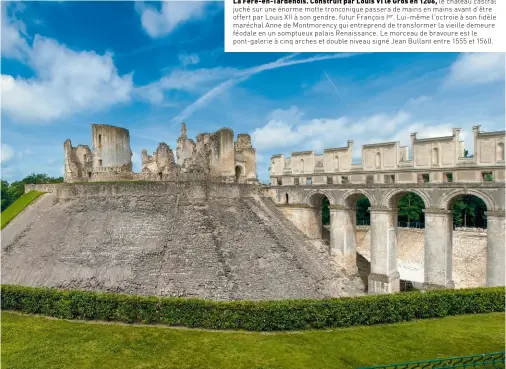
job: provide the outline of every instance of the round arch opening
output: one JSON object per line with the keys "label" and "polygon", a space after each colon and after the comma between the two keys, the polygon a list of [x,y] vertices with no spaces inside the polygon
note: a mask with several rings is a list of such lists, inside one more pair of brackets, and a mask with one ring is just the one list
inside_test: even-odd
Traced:
{"label": "round arch opening", "polygon": [[463,228],[468,228],[487,229],[487,205],[483,199],[473,194],[465,194],[463,195],[457,195],[448,202],[448,210],[452,210],[453,225],[454,229]]}
{"label": "round arch opening", "polygon": [[413,191],[400,191],[391,196],[387,201],[385,205],[390,208],[398,210],[396,224],[397,227],[406,228],[416,228],[423,229],[425,226],[425,216],[424,209],[428,208],[426,203],[428,200],[423,198],[421,195]]}
{"label": "round arch opening", "polygon": [[235,168],[235,181],[237,184],[240,180],[241,174],[242,174],[242,170],[241,166],[237,165]]}

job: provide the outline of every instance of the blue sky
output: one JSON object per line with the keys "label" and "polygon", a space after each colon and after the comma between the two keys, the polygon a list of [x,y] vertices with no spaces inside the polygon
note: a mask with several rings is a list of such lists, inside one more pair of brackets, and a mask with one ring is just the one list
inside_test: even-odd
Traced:
{"label": "blue sky", "polygon": [[505,120],[504,54],[405,53],[323,54],[247,53],[224,53],[223,2],[61,2],[2,2],[1,28],[2,138],[2,179],[9,181],[18,180],[33,172],[59,176],[63,174],[63,142],[69,137],[74,145],[91,143],[91,123],[118,125],[130,130],[135,171],[140,171],[140,150],[155,151],[159,142],[165,142],[174,149],[182,121],[186,122],[190,136],[228,126],[236,133],[250,133],[257,151],[257,169],[260,180],[267,181],[269,158],[273,154],[345,146],[347,140],[354,139],[354,161],[360,162],[360,144],[395,140],[409,145],[409,133],[416,132],[422,137],[449,135],[452,127],[462,127],[467,148],[472,152],[471,127],[480,124],[485,131],[504,130]]}

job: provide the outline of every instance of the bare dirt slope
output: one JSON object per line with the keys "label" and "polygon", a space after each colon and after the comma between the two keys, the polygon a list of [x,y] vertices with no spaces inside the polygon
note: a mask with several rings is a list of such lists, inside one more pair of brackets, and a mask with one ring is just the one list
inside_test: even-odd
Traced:
{"label": "bare dirt slope", "polygon": [[217,299],[253,299],[316,298],[362,294],[364,286],[359,278],[345,276],[322,243],[308,241],[279,211],[270,199],[258,198],[192,200],[183,195],[92,197],[79,197],[68,200],[58,200],[48,193],[9,224],[2,232],[2,283],[109,291],[149,295],[187,296]]}
{"label": "bare dirt slope", "polygon": [[[453,256],[452,260],[453,266],[453,279],[457,288],[464,288],[484,286],[486,282],[486,268],[487,242],[486,233],[479,232],[459,231],[453,231]],[[418,282],[423,282],[424,278],[424,235],[423,230],[418,229],[398,228],[398,235],[397,239],[398,247],[398,266],[400,270],[401,278]],[[357,252],[370,262],[370,233],[368,229],[359,229],[357,232]]]}

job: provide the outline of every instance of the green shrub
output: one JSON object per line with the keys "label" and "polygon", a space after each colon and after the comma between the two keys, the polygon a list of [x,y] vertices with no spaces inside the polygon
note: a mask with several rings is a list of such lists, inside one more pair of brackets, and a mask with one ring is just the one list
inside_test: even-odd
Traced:
{"label": "green shrub", "polygon": [[212,329],[240,329],[254,331],[270,331],[318,329],[393,323],[418,319],[437,318],[452,315],[472,314],[505,311],[505,287],[499,287],[402,293],[359,297],[311,300],[249,301],[218,302],[209,300],[160,297],[152,297],[47,288],[1,285],[1,309],[68,319],[96,320],[149,323],[159,323],[175,326],[197,327]]}

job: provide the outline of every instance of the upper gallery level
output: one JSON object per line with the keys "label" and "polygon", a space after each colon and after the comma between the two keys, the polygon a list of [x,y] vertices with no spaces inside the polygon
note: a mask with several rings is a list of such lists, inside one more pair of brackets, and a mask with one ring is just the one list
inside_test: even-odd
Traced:
{"label": "upper gallery level", "polygon": [[473,131],[473,156],[465,156],[464,142],[460,140],[461,129],[453,128],[451,136],[431,138],[418,138],[416,133],[411,133],[411,150],[406,146],[400,146],[399,142],[388,142],[362,145],[361,163],[352,163],[353,141],[348,141],[345,147],[324,149],[323,154],[317,155],[314,151],[294,152],[286,158],[281,154],[271,156],[270,175],[272,185],[364,183],[381,183],[458,182],[504,181],[505,153],[504,149],[505,139],[505,131],[489,132],[480,132],[480,126],[474,126]]}

